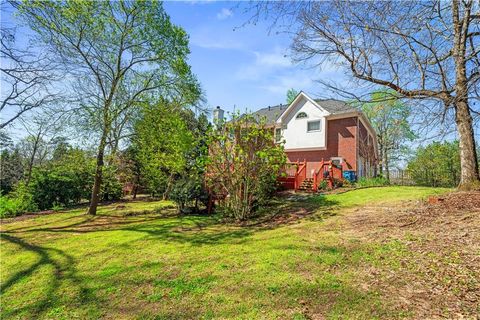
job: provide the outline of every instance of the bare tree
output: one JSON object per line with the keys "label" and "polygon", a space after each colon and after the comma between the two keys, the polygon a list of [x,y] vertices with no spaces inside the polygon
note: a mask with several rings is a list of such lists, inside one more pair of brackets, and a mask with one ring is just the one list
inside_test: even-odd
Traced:
{"label": "bare tree", "polygon": [[16,120],[25,113],[31,110],[41,107],[58,100],[60,98],[58,92],[52,90],[51,84],[59,78],[55,73],[56,64],[43,55],[39,55],[32,52],[31,48],[21,49],[16,47],[15,42],[15,28],[8,28],[3,25],[0,31],[0,56],[1,62],[0,69],[2,84],[0,103],[0,111],[2,114],[2,118],[0,122],[0,129],[4,128]]}
{"label": "bare tree", "polygon": [[339,65],[360,84],[367,83],[392,89],[398,93],[401,98],[438,101],[442,103],[444,115],[452,110],[460,142],[461,164],[461,180],[459,188],[463,189],[478,188],[480,184],[472,119],[473,105],[468,102],[477,88],[480,77],[480,11],[480,2],[453,0],[449,2],[443,1],[406,1],[402,2],[386,1],[357,2],[353,1],[311,2],[273,2],[253,4],[254,20],[266,14],[274,19],[274,23],[279,25],[293,21],[288,30],[295,30],[292,47],[297,61],[304,61],[320,65],[327,63]]}
{"label": "bare tree", "polygon": [[19,146],[23,156],[26,161],[25,166],[25,184],[28,185],[31,179],[34,166],[41,165],[51,156],[55,146],[55,142],[62,130],[62,117],[56,117],[50,113],[38,113],[26,119],[21,119],[21,122],[23,129],[27,135],[25,138],[20,141]]}

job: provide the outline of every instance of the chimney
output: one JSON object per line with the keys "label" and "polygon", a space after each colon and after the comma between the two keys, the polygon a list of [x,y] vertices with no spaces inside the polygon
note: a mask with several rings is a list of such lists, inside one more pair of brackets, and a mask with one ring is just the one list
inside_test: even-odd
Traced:
{"label": "chimney", "polygon": [[223,123],[224,119],[224,110],[219,106],[218,106],[214,109],[213,114],[213,122],[216,127],[217,127]]}

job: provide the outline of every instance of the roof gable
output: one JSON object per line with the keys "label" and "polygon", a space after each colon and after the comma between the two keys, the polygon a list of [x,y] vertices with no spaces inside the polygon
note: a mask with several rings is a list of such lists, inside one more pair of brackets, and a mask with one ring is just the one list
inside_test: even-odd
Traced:
{"label": "roof gable", "polygon": [[281,118],[285,118],[295,107],[302,99],[309,101],[327,115],[333,115],[347,113],[357,111],[357,110],[349,106],[349,105],[342,101],[331,99],[314,99],[310,98],[307,94],[301,91],[289,105],[285,104],[280,104],[275,106],[271,106],[257,110],[258,111],[253,112],[253,116],[260,120],[260,119],[264,119],[267,124],[273,125],[276,123],[281,123]]}
{"label": "roof gable", "polygon": [[331,114],[330,113],[329,111],[324,108],[321,107],[317,102],[302,91],[301,91],[290,104],[288,107],[277,120],[277,123],[281,123],[291,112],[295,110],[296,106],[304,99],[310,102],[316,107],[322,111],[327,115]]}

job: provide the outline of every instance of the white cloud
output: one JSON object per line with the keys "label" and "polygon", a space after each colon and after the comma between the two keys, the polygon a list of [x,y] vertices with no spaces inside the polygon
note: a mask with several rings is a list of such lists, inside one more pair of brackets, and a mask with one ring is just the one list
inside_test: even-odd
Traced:
{"label": "white cloud", "polygon": [[189,1],[186,1],[186,3],[188,3],[192,5],[196,5],[201,4],[199,5],[206,4],[210,4],[215,2],[216,0],[193,0]]}
{"label": "white cloud", "polygon": [[205,27],[198,29],[194,30],[190,35],[190,43],[195,46],[208,49],[225,49],[240,50],[244,50],[244,44],[236,38],[227,33],[218,33],[213,29],[209,27]]}
{"label": "white cloud", "polygon": [[233,13],[230,9],[226,8],[222,8],[220,12],[218,13],[217,14],[217,19],[222,20],[229,18],[233,16]]}
{"label": "white cloud", "polygon": [[255,52],[256,58],[256,64],[261,66],[274,67],[289,67],[292,65],[291,61],[286,55],[282,53],[277,49],[275,52],[271,53],[263,53]]}
{"label": "white cloud", "polygon": [[285,56],[284,50],[279,48],[275,48],[272,52],[252,52],[255,58],[251,64],[241,66],[238,70],[236,74],[236,78],[243,80],[258,80],[282,70],[291,68],[293,66],[289,58]]}
{"label": "white cloud", "polygon": [[243,44],[237,41],[234,41],[230,39],[198,38],[194,38],[192,37],[191,41],[192,45],[194,45],[198,47],[209,49],[230,49],[239,50],[243,49]]}
{"label": "white cloud", "polygon": [[275,94],[285,94],[290,88],[294,88],[298,90],[307,90],[314,86],[313,75],[312,73],[306,70],[297,70],[290,73],[277,76],[273,77],[268,84],[260,85],[259,87],[268,91]]}
{"label": "white cloud", "polygon": [[317,87],[316,80],[323,79],[338,78],[338,68],[332,62],[324,62],[321,68],[311,68],[293,63],[288,55],[288,50],[277,47],[271,51],[265,52],[251,52],[252,56],[252,61],[248,64],[240,66],[235,74],[237,80],[245,81],[254,86],[274,95],[282,96],[286,93],[288,89],[293,88],[309,92],[313,90]]}

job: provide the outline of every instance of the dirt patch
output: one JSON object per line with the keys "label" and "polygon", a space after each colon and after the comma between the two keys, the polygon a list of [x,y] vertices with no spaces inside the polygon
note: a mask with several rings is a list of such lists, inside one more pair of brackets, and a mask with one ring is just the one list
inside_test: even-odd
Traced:
{"label": "dirt patch", "polygon": [[448,194],[444,196],[433,196],[429,197],[428,202],[431,205],[435,205],[452,210],[471,210],[480,209],[480,191],[475,191],[473,192],[457,192]]}
{"label": "dirt patch", "polygon": [[8,218],[4,218],[0,219],[0,224],[7,224],[11,223],[30,219],[35,218],[39,216],[54,214],[56,213],[60,213],[62,211],[47,210],[46,211],[42,211],[31,213],[26,213],[19,216]]}
{"label": "dirt patch", "polygon": [[355,210],[345,218],[347,231],[351,236],[374,244],[387,246],[393,243],[399,245],[399,249],[386,251],[381,259],[382,263],[364,266],[362,288],[379,290],[384,297],[391,297],[395,309],[414,318],[435,318],[478,319],[480,315],[480,192],[456,192],[439,197],[432,198],[424,202],[418,201],[404,202],[392,207],[367,207]]}

